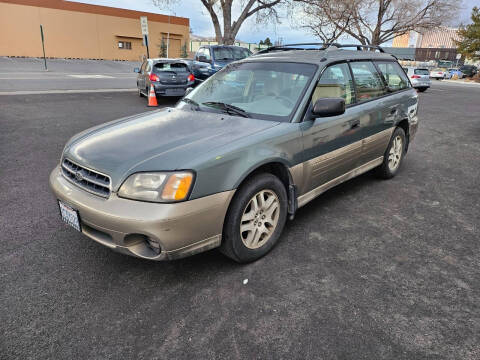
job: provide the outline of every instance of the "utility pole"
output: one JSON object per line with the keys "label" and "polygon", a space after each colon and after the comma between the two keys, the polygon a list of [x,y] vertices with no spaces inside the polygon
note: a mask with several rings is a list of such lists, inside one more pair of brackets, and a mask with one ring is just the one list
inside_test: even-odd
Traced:
{"label": "utility pole", "polygon": [[43,29],[43,25],[40,25],[40,30],[42,45],[43,52],[44,64],[45,70],[48,71],[47,67],[45,51],[44,42],[44,36]]}

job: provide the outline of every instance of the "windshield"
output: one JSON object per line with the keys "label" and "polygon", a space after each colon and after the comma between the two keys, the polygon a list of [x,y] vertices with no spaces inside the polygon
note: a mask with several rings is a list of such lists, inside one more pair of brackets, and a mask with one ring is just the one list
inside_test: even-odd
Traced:
{"label": "windshield", "polygon": [[231,61],[235,60],[239,60],[247,57],[251,54],[248,49],[239,47],[214,47],[213,50],[215,60],[220,60],[218,61],[227,60]]}
{"label": "windshield", "polygon": [[177,105],[181,108],[191,108],[192,103],[198,104],[196,110],[222,112],[232,111],[233,107],[244,112],[244,116],[267,120],[290,122],[294,111],[306,88],[318,67],[312,64],[256,62],[247,62],[245,63],[233,63],[211,77],[186,96],[187,101],[182,101]]}
{"label": "windshield", "polygon": [[429,71],[426,69],[415,69],[414,72],[414,74],[419,75],[429,75]]}

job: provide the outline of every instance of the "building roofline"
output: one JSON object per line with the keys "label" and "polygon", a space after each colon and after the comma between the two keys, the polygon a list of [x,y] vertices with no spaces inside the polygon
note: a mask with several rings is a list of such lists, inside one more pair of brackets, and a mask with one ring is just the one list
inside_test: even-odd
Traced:
{"label": "building roofline", "polygon": [[138,19],[141,16],[147,16],[148,20],[158,22],[175,24],[178,25],[189,26],[189,19],[183,17],[171,16],[162,14],[125,9],[105,6],[81,3],[62,0],[0,0],[0,3],[8,3],[12,4],[30,6],[61,10],[80,12],[87,13],[110,16]]}

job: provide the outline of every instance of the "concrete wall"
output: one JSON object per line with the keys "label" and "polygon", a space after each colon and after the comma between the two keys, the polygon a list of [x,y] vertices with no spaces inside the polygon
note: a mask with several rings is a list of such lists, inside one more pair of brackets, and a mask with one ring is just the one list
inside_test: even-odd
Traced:
{"label": "concrete wall", "polygon": [[[162,15],[144,13],[98,6],[74,3],[74,9],[70,9],[71,5],[62,0],[36,1],[40,6],[31,6],[17,3],[23,1],[0,0],[0,56],[14,56],[37,57],[43,56],[42,52],[40,32],[40,23],[44,28],[46,56],[60,58],[76,58],[122,60],[138,60],[146,53],[146,49],[142,44],[142,38],[139,17],[145,15],[148,19],[150,52],[150,57],[158,57],[162,36],[166,40],[169,30],[171,39],[169,53],[169,57],[179,57],[181,45],[185,44],[189,45],[189,21],[184,18],[172,17],[170,25],[167,21],[169,16],[165,16],[159,21],[151,21]],[[131,50],[118,48],[118,41],[126,41],[131,42],[132,46]],[[50,4],[58,5],[64,9],[42,6]],[[109,12],[104,9],[113,10]]]}

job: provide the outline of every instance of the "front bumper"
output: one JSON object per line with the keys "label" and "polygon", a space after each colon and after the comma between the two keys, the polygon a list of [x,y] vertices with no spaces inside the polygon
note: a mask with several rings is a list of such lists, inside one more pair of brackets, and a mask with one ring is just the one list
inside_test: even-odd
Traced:
{"label": "front bumper", "polygon": [[[120,198],[114,193],[107,199],[89,193],[81,189],[64,178],[58,165],[50,174],[50,186],[56,198],[62,201],[78,211],[83,234],[92,239],[118,252],[142,258],[154,260],[176,259],[211,249],[220,245],[223,223],[229,204],[235,190],[219,193],[193,200],[172,204],[151,203]],[[161,252],[158,254],[148,245],[147,238],[160,245]]]}

